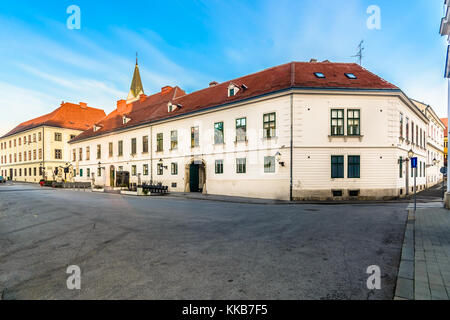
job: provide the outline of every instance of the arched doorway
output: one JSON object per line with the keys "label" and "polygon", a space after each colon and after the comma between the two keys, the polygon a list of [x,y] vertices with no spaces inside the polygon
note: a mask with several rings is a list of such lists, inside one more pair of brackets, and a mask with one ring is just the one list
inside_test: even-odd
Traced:
{"label": "arched doorway", "polygon": [[206,193],[206,176],[205,163],[201,160],[192,160],[186,167],[186,192],[199,192]]}
{"label": "arched doorway", "polygon": [[110,187],[115,187],[115,168],[114,166],[110,166],[110,176],[109,174],[110,180]]}

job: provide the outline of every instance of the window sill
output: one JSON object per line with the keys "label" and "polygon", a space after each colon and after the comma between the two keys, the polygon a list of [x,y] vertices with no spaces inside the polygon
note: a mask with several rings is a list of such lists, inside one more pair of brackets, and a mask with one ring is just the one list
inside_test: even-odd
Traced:
{"label": "window sill", "polygon": [[234,143],[235,145],[242,144],[248,145],[248,140],[246,139],[244,140],[235,140]]}
{"label": "window sill", "polygon": [[338,139],[340,138],[345,140],[343,141],[346,141],[350,139],[359,139],[361,142],[364,137],[363,135],[329,135],[328,137],[329,141],[333,140],[334,139]]}

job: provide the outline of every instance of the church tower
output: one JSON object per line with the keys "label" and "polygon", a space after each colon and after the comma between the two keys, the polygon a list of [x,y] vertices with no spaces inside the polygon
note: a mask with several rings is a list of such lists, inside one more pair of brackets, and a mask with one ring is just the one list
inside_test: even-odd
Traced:
{"label": "church tower", "polygon": [[127,99],[127,104],[139,100],[139,96],[143,94],[144,94],[143,86],[141,80],[138,64],[138,59],[136,53],[136,63],[133,77],[129,93]]}

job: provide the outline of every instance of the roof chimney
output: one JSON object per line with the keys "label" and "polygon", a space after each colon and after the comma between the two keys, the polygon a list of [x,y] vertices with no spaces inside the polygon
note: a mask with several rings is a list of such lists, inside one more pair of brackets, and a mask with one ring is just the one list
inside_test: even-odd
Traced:
{"label": "roof chimney", "polygon": [[118,100],[117,103],[117,110],[119,114],[125,113],[126,111],[127,103],[126,105],[126,100],[121,99],[123,100]]}
{"label": "roof chimney", "polygon": [[147,95],[143,94],[142,93],[139,97],[140,101],[141,102],[145,101],[147,97]]}
{"label": "roof chimney", "polygon": [[310,61],[310,63],[316,63],[319,61],[316,59],[312,58]]}
{"label": "roof chimney", "polygon": [[86,109],[87,107],[87,103],[83,102],[80,102],[79,104],[81,108]]}
{"label": "roof chimney", "polygon": [[164,86],[166,87],[162,87],[161,90],[161,94],[164,95],[172,91],[173,87],[169,86]]}
{"label": "roof chimney", "polygon": [[209,87],[212,87],[218,85],[218,82],[214,81],[213,81],[209,83]]}

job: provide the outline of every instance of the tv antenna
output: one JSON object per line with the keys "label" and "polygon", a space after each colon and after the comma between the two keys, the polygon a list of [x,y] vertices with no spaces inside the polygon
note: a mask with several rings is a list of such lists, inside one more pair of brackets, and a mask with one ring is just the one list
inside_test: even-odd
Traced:
{"label": "tv antenna", "polygon": [[363,40],[359,43],[358,47],[358,51],[356,55],[352,56],[353,57],[357,57],[359,60],[359,64],[362,65],[362,58],[364,57],[363,52],[365,49],[363,45],[364,44],[364,40]]}

